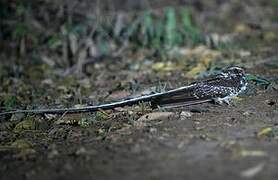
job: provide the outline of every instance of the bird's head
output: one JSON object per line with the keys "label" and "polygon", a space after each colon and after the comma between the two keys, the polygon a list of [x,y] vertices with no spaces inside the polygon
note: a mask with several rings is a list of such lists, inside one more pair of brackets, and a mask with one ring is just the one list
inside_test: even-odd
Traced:
{"label": "bird's head", "polygon": [[235,66],[231,66],[233,67],[230,67],[223,71],[223,72],[228,74],[229,76],[236,77],[244,77],[245,75],[245,70],[243,68]]}

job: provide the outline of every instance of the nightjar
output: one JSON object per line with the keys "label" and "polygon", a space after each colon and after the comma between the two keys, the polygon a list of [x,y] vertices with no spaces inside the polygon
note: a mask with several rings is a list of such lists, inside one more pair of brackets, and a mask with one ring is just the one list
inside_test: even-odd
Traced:
{"label": "nightjar", "polygon": [[215,101],[220,103],[224,102],[228,103],[230,98],[234,97],[246,89],[247,83],[245,76],[245,72],[242,68],[238,67],[231,67],[224,70],[219,74],[209,78],[210,79],[199,81],[200,82],[195,82],[187,86],[182,87],[171,91],[166,92],[155,99],[154,103],[161,106],[165,105],[174,106],[182,106],[186,105],[197,104],[210,101]]}
{"label": "nightjar", "polygon": [[247,83],[245,77],[245,73],[243,69],[238,67],[230,67],[219,74],[208,79],[197,82],[192,83],[186,86],[175,89],[169,91],[151,94],[138,97],[115,102],[104,104],[92,106],[88,106],[77,108],[59,108],[39,109],[21,110],[17,110],[6,112],[0,112],[0,116],[3,115],[18,113],[30,113],[37,114],[52,113],[56,114],[71,113],[92,112],[100,110],[115,109],[113,108],[137,104],[141,102],[150,102],[152,106],[157,107],[157,106],[164,107],[171,107],[184,106],[203,103],[212,101],[223,102],[228,102],[229,99],[236,96],[241,92],[246,89]]}

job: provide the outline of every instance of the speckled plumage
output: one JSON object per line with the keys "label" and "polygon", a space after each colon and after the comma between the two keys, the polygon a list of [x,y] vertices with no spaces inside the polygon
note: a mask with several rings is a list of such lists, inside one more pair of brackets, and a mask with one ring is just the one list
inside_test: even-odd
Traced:
{"label": "speckled plumage", "polygon": [[237,67],[233,67],[223,71],[223,72],[212,79],[205,81],[197,83],[196,84],[194,95],[197,98],[205,98],[203,97],[209,98],[213,98],[228,99],[237,95],[242,91],[246,89],[247,82],[245,79],[245,74],[243,69]]}
{"label": "speckled plumage", "polygon": [[150,102],[154,106],[165,106],[169,107],[184,106],[202,103],[212,101],[219,101],[217,102],[227,101],[232,97],[236,96],[246,88],[247,82],[245,79],[245,73],[243,69],[238,67],[230,67],[219,74],[206,80],[201,81],[192,83],[192,84],[168,91],[164,92],[147,95],[134,98],[111,103],[93,106],[88,106],[79,108],[45,109],[19,110],[12,111],[8,112],[4,112],[0,113],[0,115],[19,113],[45,114],[49,113],[52,114],[75,113],[88,112],[92,112],[97,111],[101,109],[104,110],[111,109],[124,106],[137,104],[141,102]]}
{"label": "speckled plumage", "polygon": [[241,92],[246,89],[247,83],[245,79],[245,73],[243,69],[238,67],[230,67],[219,74],[206,80],[198,81],[200,82],[195,82],[177,91],[171,93],[171,97],[169,92],[167,96],[163,95],[159,98],[158,97],[155,103],[165,105],[170,104],[176,104],[187,105],[196,104],[209,101],[214,100],[221,103],[223,101],[227,102],[231,98],[238,95]]}

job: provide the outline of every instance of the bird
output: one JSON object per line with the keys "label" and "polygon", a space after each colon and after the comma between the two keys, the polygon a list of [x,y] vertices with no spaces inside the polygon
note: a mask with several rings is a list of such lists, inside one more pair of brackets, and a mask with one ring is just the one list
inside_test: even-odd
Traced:
{"label": "bird", "polygon": [[144,102],[148,102],[154,107],[174,107],[187,106],[209,102],[215,102],[221,104],[224,102],[228,104],[231,98],[235,97],[246,89],[247,83],[245,71],[243,68],[235,66],[226,68],[219,73],[206,79],[197,81],[185,86],[174,89],[168,91],[155,93],[141,96],[129,99],[125,99],[120,101],[104,104],[98,105],[88,106],[77,108],[60,108],[38,109],[17,110],[5,112],[0,112],[0,116],[11,114],[19,113],[42,114],[56,114],[73,113],[94,112],[100,110],[105,110],[114,109],[118,107],[130,106]]}
{"label": "bird", "polygon": [[170,104],[170,107],[191,105],[194,104],[198,104],[206,102],[213,101],[220,104],[225,103],[229,104],[229,100],[245,90],[246,90],[247,84],[246,75],[244,69],[234,66],[228,68],[224,70],[220,73],[205,80],[198,81],[193,83],[189,85],[176,90],[167,92],[162,95],[157,99],[159,104],[164,105]]}

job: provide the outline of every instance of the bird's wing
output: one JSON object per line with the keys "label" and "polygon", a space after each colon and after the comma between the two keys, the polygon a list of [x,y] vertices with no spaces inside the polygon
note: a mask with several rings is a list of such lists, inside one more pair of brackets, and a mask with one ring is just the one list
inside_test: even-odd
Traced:
{"label": "bird's wing", "polygon": [[225,81],[224,83],[224,87],[221,78],[217,77],[215,78],[209,79],[205,81],[197,82],[192,84],[186,88],[178,90],[176,90],[172,92],[168,92],[155,98],[152,104],[160,106],[174,107],[181,106],[186,106],[190,105],[203,103],[212,101],[216,98],[221,98],[226,97],[229,93],[229,87],[225,87]]}
{"label": "bird's wing", "polygon": [[169,91],[162,94],[156,97],[152,100],[152,104],[154,105],[161,106],[183,106],[207,102],[212,99],[208,97],[200,98],[195,95],[196,87],[199,85],[197,84],[193,84],[185,88],[179,89],[173,91]]}

